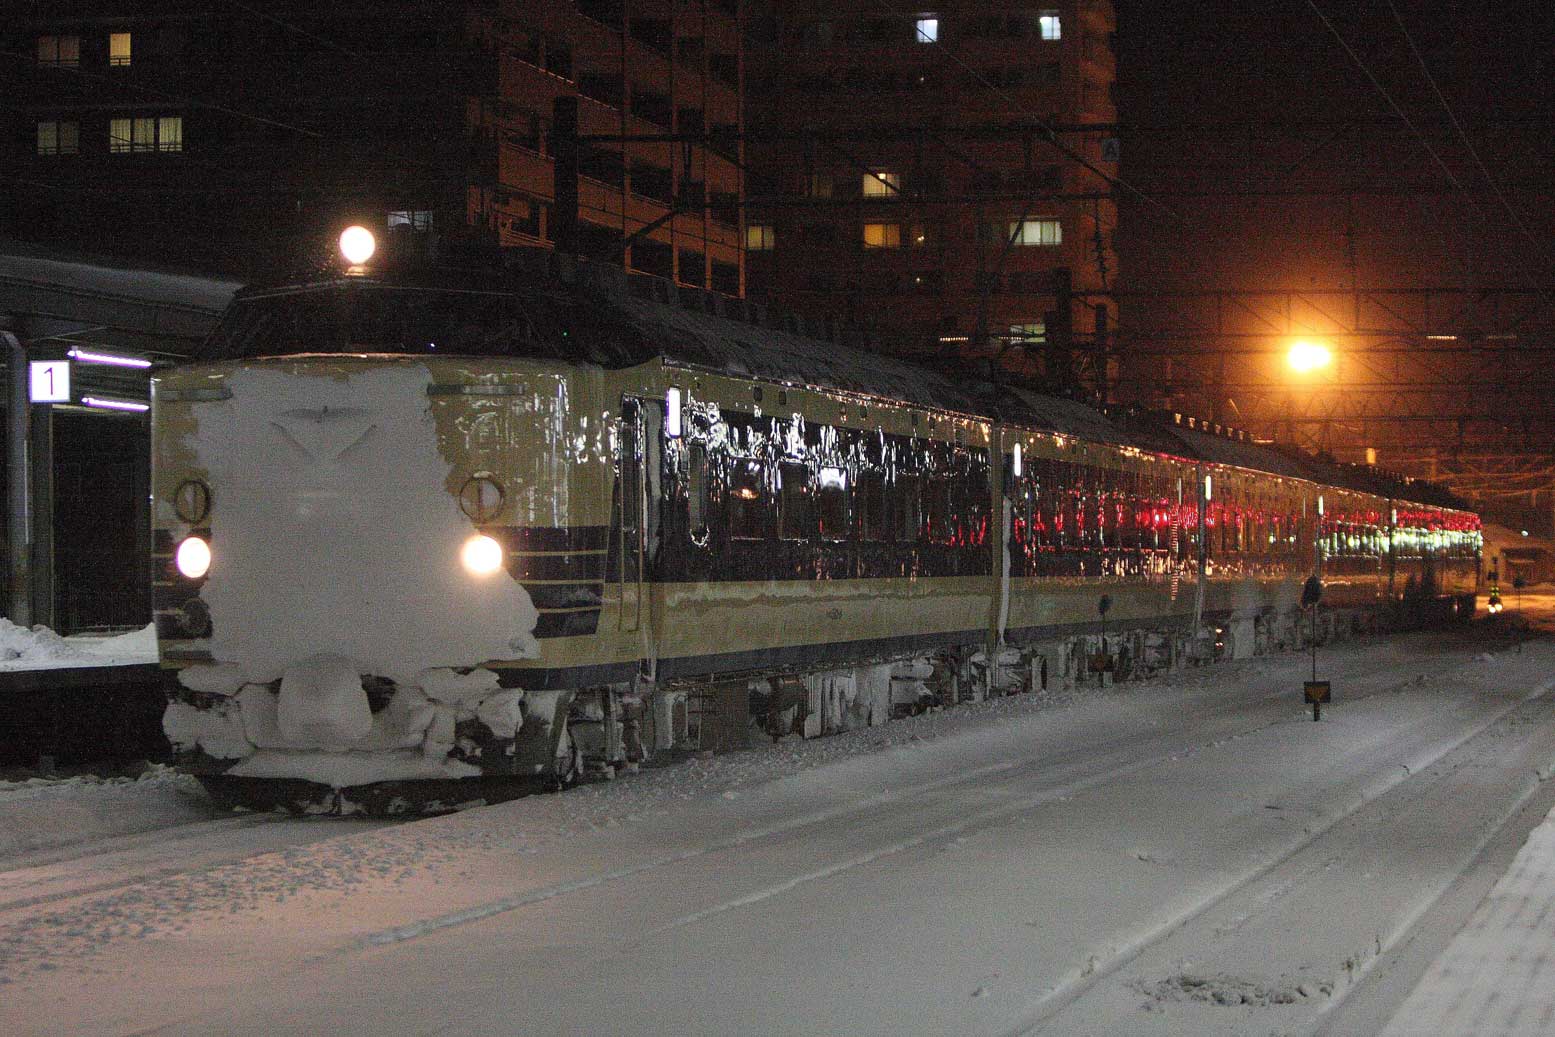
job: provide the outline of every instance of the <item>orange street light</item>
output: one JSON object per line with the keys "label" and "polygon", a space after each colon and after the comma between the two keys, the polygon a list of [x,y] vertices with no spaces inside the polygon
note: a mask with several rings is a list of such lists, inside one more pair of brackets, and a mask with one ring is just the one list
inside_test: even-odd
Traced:
{"label": "orange street light", "polygon": [[1291,344],[1287,357],[1288,364],[1295,372],[1305,374],[1330,366],[1333,362],[1333,353],[1329,347],[1321,343],[1305,340],[1298,340]]}

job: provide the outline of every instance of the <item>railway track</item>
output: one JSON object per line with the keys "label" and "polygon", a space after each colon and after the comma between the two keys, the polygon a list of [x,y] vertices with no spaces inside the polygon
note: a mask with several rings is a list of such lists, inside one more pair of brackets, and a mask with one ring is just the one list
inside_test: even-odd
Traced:
{"label": "railway track", "polygon": [[[622,872],[533,891],[402,928],[373,933],[361,941],[370,945],[399,942],[574,892],[781,835],[794,834],[893,802],[919,801],[930,795],[952,796],[965,789],[982,787],[995,777],[1042,790],[1016,803],[981,812],[893,845],[890,852],[900,852],[989,823],[1047,801],[1116,780],[1168,759],[1183,758],[1289,720],[1290,691],[1283,688],[1264,695],[1207,703],[1192,716],[1195,738],[1184,744],[1177,729],[1154,730],[1096,742],[1047,758],[973,769],[900,788],[841,807],[740,834],[695,850],[639,862]],[[0,925],[18,913],[54,909],[147,882],[237,862],[251,856],[406,822],[366,821],[356,818],[300,818],[277,814],[246,814],[195,821],[131,834],[94,839],[0,859]],[[1389,668],[1367,673],[1368,659],[1338,661],[1334,676],[1342,682],[1345,701],[1354,702],[1410,687],[1425,675],[1440,676],[1441,659],[1461,656],[1466,635],[1459,634],[1420,654],[1401,671]],[[1294,656],[1280,661],[1299,669]]]}
{"label": "railway track", "polygon": [[0,926],[44,910],[58,910],[96,897],[155,881],[242,861],[251,856],[381,827],[394,822],[333,818],[295,818],[277,814],[250,814],[196,821],[133,834],[91,840],[0,860]]}
{"label": "railway track", "polygon": [[[862,853],[802,871],[768,887],[676,917],[651,929],[652,934],[691,925],[726,911],[746,907],[855,868],[1023,816],[1037,807],[1124,779],[1165,762],[1184,759],[1292,720],[1292,692],[1283,689],[1257,697],[1207,705],[1184,727],[1155,729],[1114,739],[1087,742],[1084,746],[1043,758],[979,767],[925,782],[908,784],[837,807],[746,830],[697,848],[635,862],[627,868],[531,890],[415,923],[369,933],[358,940],[359,946],[381,946],[411,941],[555,899],[604,887],[773,840],[803,840],[808,830],[820,829],[847,818],[906,803],[914,804],[917,830]],[[1442,657],[1462,656],[1461,649],[1422,653],[1406,666],[1363,674],[1341,664],[1335,674],[1344,680],[1346,701],[1353,703],[1417,686],[1424,677],[1451,677],[1441,666]],[[1030,791],[985,809],[966,812],[964,802],[969,790],[983,791],[992,786],[1017,786]],[[938,802],[947,811],[943,825],[924,824]],[[1183,742],[1184,728],[1191,727],[1195,737]]]}
{"label": "railway track", "polygon": [[[367,886],[361,917],[385,922],[320,925],[306,939],[309,966],[349,986],[369,953],[381,968],[522,932],[539,947],[566,947],[570,970],[600,951],[578,932],[612,934],[604,945],[647,958],[710,933],[743,928],[795,898],[825,905],[839,888],[850,888],[1037,827],[1057,839],[1083,803],[1114,798],[1119,788],[1147,788],[1184,768],[1214,768],[1244,745],[1285,738],[1275,728],[1309,723],[1296,693],[1304,659],[1289,656],[1211,675],[1203,688],[1172,691],[1182,710],[1152,709],[1149,684],[1120,689],[1087,705],[1087,727],[1075,741],[1012,752],[1007,744],[965,755],[953,773],[939,765],[958,755],[929,741],[921,760],[908,754],[886,785],[854,788],[851,766],[821,772],[820,791],[801,811],[786,799],[764,803],[759,785],[741,805],[740,824],[656,829],[651,840],[630,816],[616,829],[589,819],[599,802],[633,802],[630,778],[590,795],[547,798],[539,814],[550,817],[576,798],[585,844],[593,848],[580,865],[566,839],[534,844],[521,855],[481,852],[458,864],[486,877],[442,892],[446,878],[425,878],[441,892],[433,900]],[[1339,806],[1301,822],[1273,853],[1247,866],[1228,892],[1172,906],[1143,938],[1101,942],[1028,998],[1018,1022],[976,1032],[1037,1033],[1110,983],[1147,966],[1173,933],[1200,924],[1235,931],[1226,921],[1271,889],[1299,891],[1324,871],[1324,842],[1365,823],[1370,803],[1409,803],[1424,810],[1445,786],[1428,784],[1422,773],[1466,774],[1480,764],[1452,762],[1472,744],[1479,754],[1505,723],[1543,705],[1533,686],[1460,724],[1437,723],[1419,707],[1434,685],[1444,706],[1461,699],[1450,689],[1484,679],[1475,636],[1455,633],[1371,645],[1369,651],[1335,653],[1324,665],[1341,694],[1334,723],[1364,714],[1378,720],[1379,735],[1363,756],[1336,761],[1338,786],[1312,786]],[[159,891],[201,885],[203,873],[221,873],[220,884],[240,884],[248,867],[272,876],[291,859],[288,849],[370,829],[357,819],[294,819],[266,815],[215,819],[0,862],[0,973],[34,975],[58,936],[89,931],[106,904],[117,928],[102,927],[104,952],[112,954],[122,928],[179,931],[225,909],[208,903],[170,923]],[[210,1008],[171,1008],[170,1031],[209,1024]],[[530,956],[524,981],[539,1000],[554,963]],[[408,838],[439,824],[474,830],[478,815],[404,824]],[[1214,678],[1258,688],[1218,696]],[[366,842],[344,854],[368,861],[377,843]],[[1294,893],[1277,892],[1266,901],[1287,904]],[[267,894],[244,901],[262,912]],[[674,772],[660,771],[649,781],[673,781]],[[338,901],[356,916],[356,898]],[[1395,713],[1415,718],[1399,728]],[[522,824],[522,808],[505,820]],[[74,953],[94,957],[98,945]]]}

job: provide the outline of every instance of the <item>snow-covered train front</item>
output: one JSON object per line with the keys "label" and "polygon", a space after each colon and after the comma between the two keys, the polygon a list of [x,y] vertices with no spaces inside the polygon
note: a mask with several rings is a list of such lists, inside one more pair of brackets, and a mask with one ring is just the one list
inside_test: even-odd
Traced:
{"label": "snow-covered train front", "polygon": [[[575,641],[600,629],[616,430],[597,366],[489,355],[510,315],[476,294],[473,306],[420,310],[421,298],[357,280],[240,299],[210,352],[252,353],[243,336],[281,315],[293,323],[282,343],[261,332],[269,356],[209,360],[168,372],[155,383],[156,618],[164,665],[177,675],[164,727],[187,764],[215,790],[237,800],[340,807],[330,789],[367,787],[368,807],[444,805],[501,794],[468,779],[565,784],[576,776],[579,759],[565,721],[575,687],[506,678],[506,668],[541,656],[541,639]],[[548,662],[567,655],[553,644]]]}
{"label": "snow-covered train front", "polygon": [[[197,359],[154,382],[155,612],[171,700],[163,725],[183,764],[231,800],[304,809],[439,809],[574,780],[584,765],[603,772],[657,750],[740,745],[753,727],[811,735],[882,722],[906,710],[1102,673],[1120,675],[1295,644],[1309,628],[1293,623],[1303,579],[1318,570],[1330,587],[1328,620],[1430,606],[1471,614],[1479,551],[1478,518],[1432,489],[1283,453],[1179,419],[1175,426],[1018,390],[982,393],[917,368],[801,337],[732,302],[584,266],[557,272],[335,280],[241,293]],[[710,312],[737,305],[744,321]]]}

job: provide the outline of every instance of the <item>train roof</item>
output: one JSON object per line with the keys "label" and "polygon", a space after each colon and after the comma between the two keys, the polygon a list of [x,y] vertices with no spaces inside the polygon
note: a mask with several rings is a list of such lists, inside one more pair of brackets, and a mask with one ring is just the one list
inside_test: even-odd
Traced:
{"label": "train roof", "polygon": [[628,295],[615,301],[623,317],[635,328],[651,354],[675,365],[701,368],[736,377],[757,378],[897,400],[928,408],[986,416],[986,401],[976,393],[965,390],[937,371],[893,358],[872,354],[782,330],[664,304],[654,299]]}
{"label": "train roof", "polygon": [[[1428,505],[1469,510],[1468,505],[1438,486],[1313,456],[1289,447],[1255,443],[1239,435],[1217,435],[1156,414],[1123,408],[1103,410],[1086,403],[978,378],[952,377],[928,366],[811,337],[804,322],[746,302],[640,275],[629,277],[617,266],[569,261],[547,250],[530,250],[513,257],[517,270],[425,271],[374,278],[344,278],[238,291],[217,329],[195,355],[210,360],[316,351],[340,322],[339,294],[367,301],[380,292],[422,300],[456,297],[461,305],[416,315],[437,322],[440,354],[515,355],[626,367],[658,360],[669,365],[900,401],[1096,442],[1274,474]],[[402,338],[394,352],[424,352],[420,326],[407,319],[394,326]],[[318,327],[295,315],[310,308],[323,315]],[[279,317],[272,302],[290,300],[288,317]]]}

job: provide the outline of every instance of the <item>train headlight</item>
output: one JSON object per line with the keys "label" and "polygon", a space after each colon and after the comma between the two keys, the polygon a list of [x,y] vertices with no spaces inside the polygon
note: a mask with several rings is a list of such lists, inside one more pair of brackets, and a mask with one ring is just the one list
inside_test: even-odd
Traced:
{"label": "train headlight", "polygon": [[501,546],[495,539],[483,534],[478,534],[465,542],[461,552],[461,561],[467,571],[476,576],[485,576],[493,574],[503,567],[503,551]]}
{"label": "train headlight", "polygon": [[196,536],[191,536],[180,543],[177,549],[175,559],[177,568],[181,574],[190,579],[197,579],[207,575],[212,558],[210,547],[204,540]]}

